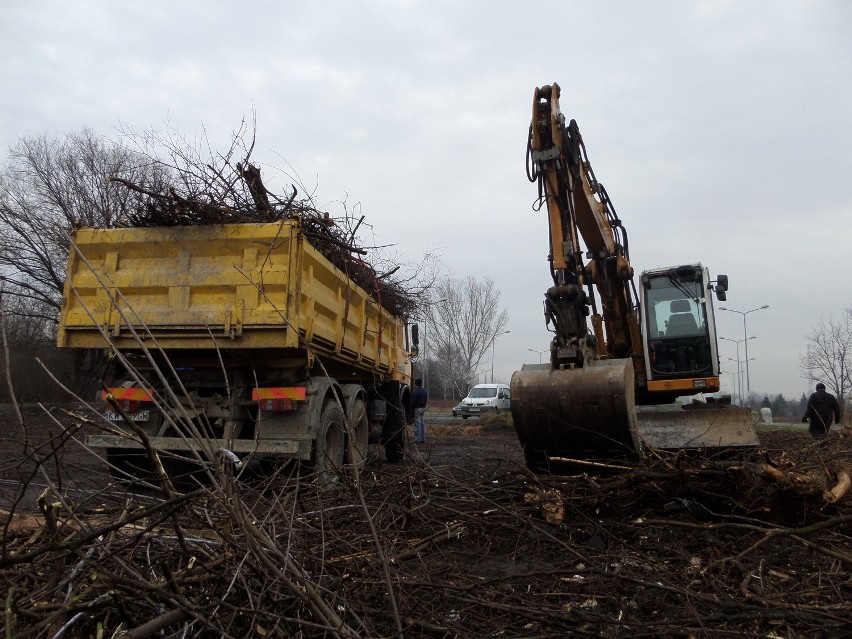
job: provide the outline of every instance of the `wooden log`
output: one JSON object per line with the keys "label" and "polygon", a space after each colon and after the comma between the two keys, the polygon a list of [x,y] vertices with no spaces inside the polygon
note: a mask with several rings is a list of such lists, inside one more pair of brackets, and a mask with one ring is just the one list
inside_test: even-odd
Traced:
{"label": "wooden log", "polygon": [[852,486],[852,480],[848,471],[843,470],[838,473],[838,482],[832,489],[823,491],[823,499],[828,503],[835,503],[842,499]]}
{"label": "wooden log", "polygon": [[763,464],[759,473],[764,477],[780,484],[785,488],[791,490],[797,494],[808,497],[817,497],[823,494],[823,483],[811,474],[786,471],[769,464]]}

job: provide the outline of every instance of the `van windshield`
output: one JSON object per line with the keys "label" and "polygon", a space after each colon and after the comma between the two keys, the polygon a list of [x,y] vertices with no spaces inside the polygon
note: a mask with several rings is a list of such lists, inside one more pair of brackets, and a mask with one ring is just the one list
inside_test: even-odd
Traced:
{"label": "van windshield", "polygon": [[497,394],[497,388],[495,387],[487,388],[489,387],[475,387],[469,392],[469,397],[474,398],[484,398],[495,397]]}

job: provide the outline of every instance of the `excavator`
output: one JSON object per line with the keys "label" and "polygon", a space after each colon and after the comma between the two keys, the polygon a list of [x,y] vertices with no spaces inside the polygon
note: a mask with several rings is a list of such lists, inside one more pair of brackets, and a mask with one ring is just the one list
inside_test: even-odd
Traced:
{"label": "excavator", "polygon": [[546,326],[553,332],[549,363],[524,365],[511,379],[511,413],[528,467],[547,472],[565,462],[593,463],[646,453],[651,449],[748,449],[758,444],[749,409],[731,406],[730,397],[683,400],[692,396],[705,396],[720,391],[719,362],[712,296],[724,302],[729,280],[722,274],[711,280],[709,270],[698,263],[642,271],[637,288],[629,256],[627,232],[602,184],[595,178],[577,122],[567,122],[559,107],[560,87],[556,83],[536,88],[527,147],[527,177],[539,186],[535,209],[546,209],[549,232],[549,261],[553,285],[546,291],[544,303]]}

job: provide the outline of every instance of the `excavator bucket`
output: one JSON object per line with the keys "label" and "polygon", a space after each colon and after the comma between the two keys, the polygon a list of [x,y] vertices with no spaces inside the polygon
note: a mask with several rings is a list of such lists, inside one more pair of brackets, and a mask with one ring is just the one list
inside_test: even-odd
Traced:
{"label": "excavator bucket", "polygon": [[554,370],[550,365],[526,365],[512,376],[511,387],[513,422],[528,465],[532,470],[546,470],[566,459],[585,461],[604,461],[634,456],[645,448],[668,449],[702,449],[725,450],[754,447],[758,444],[749,409],[716,403],[681,405],[636,406],[634,398],[634,372],[630,359],[595,360],[579,369]]}
{"label": "excavator bucket", "polygon": [[527,365],[513,374],[511,382],[511,409],[514,425],[529,466],[535,470],[547,468],[548,457],[567,457],[585,459],[604,459],[625,455],[637,449],[638,443],[635,430],[634,384],[633,365],[629,359],[591,361],[585,368],[553,370],[550,365]]}

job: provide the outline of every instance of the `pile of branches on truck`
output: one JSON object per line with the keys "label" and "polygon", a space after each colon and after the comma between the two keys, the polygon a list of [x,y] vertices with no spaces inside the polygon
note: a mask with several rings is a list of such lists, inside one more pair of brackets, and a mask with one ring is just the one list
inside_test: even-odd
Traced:
{"label": "pile of branches on truck", "polygon": [[317,209],[310,198],[297,198],[298,191],[294,185],[290,193],[280,196],[267,189],[262,179],[260,168],[246,160],[232,165],[227,160],[222,168],[207,164],[202,167],[204,173],[195,172],[188,180],[184,170],[179,170],[183,193],[173,185],[164,183],[155,190],[116,176],[109,180],[142,195],[141,206],[125,221],[129,227],[157,227],[214,225],[248,223],[272,223],[298,218],[302,232],[311,244],[358,285],[372,295],[376,302],[395,315],[409,317],[416,314],[418,301],[423,295],[423,287],[394,277],[401,266],[393,264],[383,270],[367,259],[368,250],[357,242],[357,233],[364,221],[364,216],[333,217],[328,213]]}

